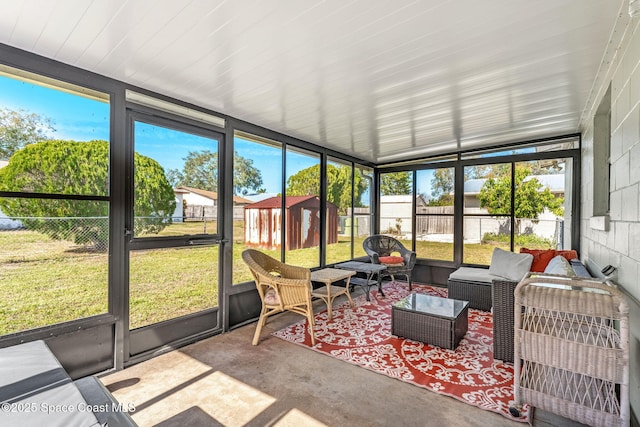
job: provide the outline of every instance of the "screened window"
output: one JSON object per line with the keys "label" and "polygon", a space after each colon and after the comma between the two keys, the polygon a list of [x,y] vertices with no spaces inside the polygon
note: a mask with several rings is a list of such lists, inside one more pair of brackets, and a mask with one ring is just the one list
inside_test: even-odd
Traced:
{"label": "screened window", "polygon": [[408,248],[412,249],[414,192],[413,191],[413,172],[403,171],[401,172],[390,172],[380,174],[380,233],[391,236],[399,240]]}
{"label": "screened window", "polygon": [[327,172],[326,176],[327,184],[326,217],[326,264],[349,260],[352,258],[353,244],[352,232],[353,228],[353,192],[354,188],[352,183],[353,173],[353,164],[330,158],[327,163]]}
{"label": "screened window", "polygon": [[463,262],[473,264],[490,264],[493,248],[498,247],[505,250],[510,250],[511,230],[511,198],[512,192],[511,163],[501,163],[488,165],[470,166],[464,168],[464,216],[463,229],[464,235]]}
{"label": "screened window", "polygon": [[257,248],[277,259],[281,259],[282,216],[281,212],[282,176],[282,144],[272,140],[236,131],[234,139],[234,192],[233,225],[233,283],[240,283],[252,280],[251,273],[241,257],[242,251],[247,248]]}
{"label": "screened window", "polygon": [[579,137],[575,135],[570,135],[562,138],[554,138],[544,142],[539,141],[517,145],[512,147],[505,147],[481,149],[463,153],[461,155],[462,160],[482,158],[488,158],[502,156],[507,156],[556,151],[574,149],[579,148]]}
{"label": "screened window", "polygon": [[292,147],[288,147],[286,151],[286,184],[284,206],[285,204],[285,235],[284,239],[285,247],[285,262],[292,264],[312,268],[320,265],[320,223],[321,219],[320,202],[320,154]]}
{"label": "screened window", "polygon": [[572,160],[565,158],[550,159],[472,166],[465,167],[464,220],[464,262],[472,264],[490,264],[494,247],[519,252],[520,248],[539,249],[555,248],[562,249],[569,247],[571,216],[571,176]]}
{"label": "screened window", "polygon": [[109,96],[89,89],[3,66],[0,70],[0,199],[0,294],[0,335],[17,332],[103,313],[108,311],[109,189],[109,143],[110,113]]}
{"label": "screened window", "polygon": [[600,104],[594,117],[593,124],[593,142],[592,146],[593,154],[593,164],[591,168],[593,175],[593,216],[603,216],[608,214],[610,210],[610,199],[611,191],[610,187],[611,177],[611,166],[612,162],[611,155],[611,87],[610,85]]}
{"label": "screened window", "polygon": [[[403,165],[393,165],[393,171],[380,170],[380,197],[379,232],[399,239],[408,247],[413,246],[419,259],[483,265],[489,265],[495,248],[518,252],[524,247],[533,248],[575,249],[579,237],[576,210],[579,187],[573,180],[580,154],[576,148],[580,145],[580,135],[569,135],[547,140],[471,152],[461,152],[456,155],[424,160],[424,165],[417,162],[409,162],[412,170],[398,170]],[[413,217],[408,216],[404,207],[414,204]],[[460,230],[454,228],[457,223],[463,225]]]}
{"label": "screened window", "polygon": [[570,234],[565,231],[570,223],[571,211],[570,205],[571,195],[567,171],[571,169],[571,159],[558,158],[554,159],[519,162],[515,163],[515,181],[514,185],[515,197],[514,220],[514,249],[517,253],[522,247],[537,249],[544,249],[551,248],[560,249],[571,248],[566,244]]}
{"label": "screened window", "polygon": [[453,167],[436,169],[422,170],[416,172],[416,186],[418,195],[416,199],[416,253],[419,258],[453,261],[454,251],[453,243],[454,231],[454,192],[455,176]]}
{"label": "screened window", "polygon": [[371,233],[372,227],[374,223],[374,215],[372,199],[373,178],[374,174],[373,169],[360,165],[356,165],[355,170],[355,185],[356,191],[354,194],[354,212],[351,231],[354,237],[354,258],[366,256],[362,243]]}
{"label": "screened window", "polygon": [[220,203],[217,190],[219,178],[218,140],[154,124],[136,121],[134,127],[135,150],[134,155],[134,212],[135,220],[134,237],[171,236],[206,234],[218,234],[217,216]]}

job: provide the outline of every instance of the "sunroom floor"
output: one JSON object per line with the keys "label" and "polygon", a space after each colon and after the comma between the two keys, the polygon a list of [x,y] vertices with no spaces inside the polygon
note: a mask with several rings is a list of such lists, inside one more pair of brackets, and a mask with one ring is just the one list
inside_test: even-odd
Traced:
{"label": "sunroom floor", "polygon": [[[479,409],[445,396],[381,375],[273,337],[270,333],[302,319],[299,315],[285,313],[271,317],[263,330],[259,345],[251,346],[255,323],[234,330],[164,354],[121,371],[100,378],[121,404],[134,406],[133,419],[141,426],[324,426],[512,426],[524,425],[497,414]],[[325,308],[322,301],[316,301],[313,308],[316,312]],[[534,425],[568,425],[561,421]],[[362,292],[358,287],[354,293]]]}

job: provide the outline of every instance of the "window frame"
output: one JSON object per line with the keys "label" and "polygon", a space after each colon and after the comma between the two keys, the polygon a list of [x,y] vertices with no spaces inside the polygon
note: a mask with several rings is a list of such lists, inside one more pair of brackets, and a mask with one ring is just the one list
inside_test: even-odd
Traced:
{"label": "window frame", "polygon": [[[507,144],[496,146],[494,151],[506,152],[509,148],[526,147],[548,146],[556,142],[570,142],[570,148],[558,148],[554,150],[548,151],[479,157],[472,157],[474,150],[461,151],[457,153],[457,160],[441,161],[439,156],[434,163],[429,163],[427,159],[407,165],[378,166],[375,170],[375,178],[378,188],[377,194],[379,194],[381,174],[395,172],[412,172],[415,196],[416,170],[435,169],[451,167],[455,168],[454,203],[454,261],[433,260],[419,257],[417,264],[421,265],[440,266],[450,268],[456,268],[462,265],[477,266],[477,264],[467,264],[463,262],[464,183],[464,168],[468,166],[474,166],[503,163],[514,163],[547,159],[570,158],[572,162],[571,179],[571,230],[569,239],[572,249],[580,251],[580,188],[581,181],[580,177],[581,165],[582,134],[575,133],[519,143]],[[513,221],[514,191],[512,191],[511,233],[510,246],[513,250]],[[375,232],[380,233],[380,217],[378,213]],[[377,212],[380,212],[380,197],[376,200]],[[416,237],[414,232],[411,245],[415,248]],[[513,177],[514,169],[512,166],[512,187],[514,183]]]}
{"label": "window frame", "polygon": [[106,310],[102,312],[57,322],[6,334],[0,336],[0,343],[7,343],[11,344],[24,341],[26,336],[30,339],[43,339],[59,333],[64,333],[87,329],[101,325],[115,323],[114,303],[111,285],[112,255],[114,251],[114,243],[112,227],[112,216],[114,199],[113,186],[113,145],[112,141],[114,137],[114,106],[117,102],[117,94],[109,80],[98,76],[90,85],[83,73],[79,73],[75,70],[69,71],[63,64],[59,67],[54,67],[46,72],[35,70],[33,66],[18,66],[7,62],[0,64],[0,71],[9,78],[14,75],[15,79],[68,94],[107,103],[108,109],[108,135],[106,139],[108,146],[108,163],[106,195],[66,193],[49,193],[22,191],[0,191],[0,198],[48,200],[85,201],[94,201],[103,202],[108,205],[108,235],[106,268],[107,272],[106,282],[107,296],[105,303]]}

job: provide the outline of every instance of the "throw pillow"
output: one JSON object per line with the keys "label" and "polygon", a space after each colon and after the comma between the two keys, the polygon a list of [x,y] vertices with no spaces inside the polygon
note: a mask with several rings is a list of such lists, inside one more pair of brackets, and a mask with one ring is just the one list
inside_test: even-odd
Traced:
{"label": "throw pillow", "polygon": [[502,277],[514,281],[520,281],[529,272],[534,257],[530,254],[521,254],[503,250],[499,248],[495,248],[492,255],[492,258],[489,270],[490,274]]}
{"label": "throw pillow", "polygon": [[556,255],[556,251],[552,249],[544,250],[521,248],[519,253],[528,253],[532,255],[533,259],[530,271],[535,272],[543,272],[546,267],[551,259]]}
{"label": "throw pillow", "polygon": [[571,265],[567,259],[562,255],[557,255],[551,260],[545,269],[544,273],[557,275],[568,276],[575,276],[575,273]]}
{"label": "throw pillow", "polygon": [[399,266],[404,265],[404,260],[402,257],[398,256],[380,256],[379,259],[380,263],[384,265],[391,266]]}
{"label": "throw pillow", "polygon": [[277,293],[274,288],[269,288],[265,294],[264,297],[264,303],[268,305],[279,305],[280,301]]}
{"label": "throw pillow", "polygon": [[577,251],[573,250],[556,250],[554,255],[560,255],[562,256],[569,261],[574,260],[572,259],[577,259],[578,257]]}

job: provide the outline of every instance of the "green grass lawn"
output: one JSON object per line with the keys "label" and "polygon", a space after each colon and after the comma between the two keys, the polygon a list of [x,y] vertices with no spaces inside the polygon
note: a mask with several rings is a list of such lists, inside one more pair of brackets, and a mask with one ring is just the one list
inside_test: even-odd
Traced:
{"label": "green grass lawn", "polygon": [[[70,242],[52,240],[40,233],[26,230],[0,232],[0,293],[4,296],[0,301],[0,335],[108,312],[107,297],[108,254],[88,251]],[[131,329],[216,306],[219,294],[218,277],[218,246],[211,247],[167,249],[132,252],[130,260],[130,293]],[[240,283],[251,280],[250,274],[240,255],[244,249],[242,221],[234,227],[233,264],[233,283]],[[417,252],[421,257],[451,261],[453,256],[452,243],[418,242]],[[288,251],[286,263],[311,267],[318,266],[318,247]],[[327,264],[351,259],[351,247],[347,238],[340,238],[339,242],[327,246]],[[465,262],[489,264],[493,245],[465,245]],[[188,222],[173,224],[162,231],[161,235],[177,235],[203,232],[203,223]],[[363,237],[354,241],[356,257],[364,255],[362,248]],[[279,259],[280,250],[265,250],[265,252]]]}
{"label": "green grass lawn", "polygon": [[22,230],[0,232],[0,298],[0,334],[10,333],[78,318],[107,312],[107,255],[78,251],[76,246],[67,242],[53,241],[40,233]]}

